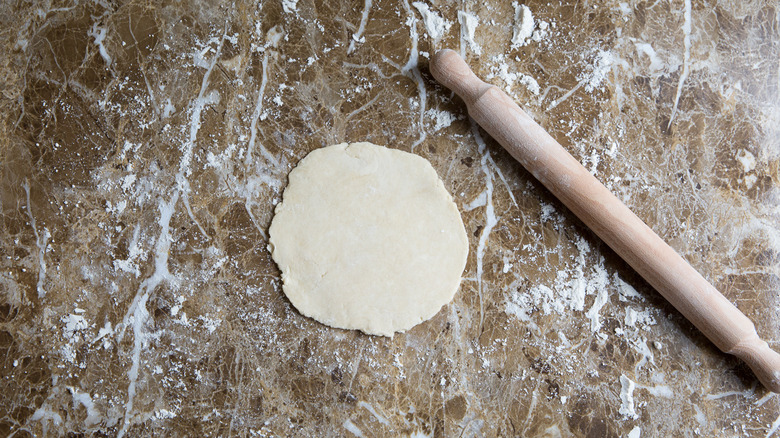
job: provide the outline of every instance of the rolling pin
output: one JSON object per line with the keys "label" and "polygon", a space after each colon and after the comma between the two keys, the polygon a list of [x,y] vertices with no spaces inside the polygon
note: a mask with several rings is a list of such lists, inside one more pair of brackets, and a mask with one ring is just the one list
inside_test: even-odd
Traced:
{"label": "rolling pin", "polygon": [[437,52],[431,60],[430,71],[436,80],[459,95],[466,104],[469,115],[569,209],[592,230],[722,351],[737,356],[749,365],[761,383],[772,392],[780,393],[780,355],[758,336],[753,323],[672,248],[592,175],[550,135],[528,115],[505,93],[498,88],[479,79],[455,51],[445,49]]}

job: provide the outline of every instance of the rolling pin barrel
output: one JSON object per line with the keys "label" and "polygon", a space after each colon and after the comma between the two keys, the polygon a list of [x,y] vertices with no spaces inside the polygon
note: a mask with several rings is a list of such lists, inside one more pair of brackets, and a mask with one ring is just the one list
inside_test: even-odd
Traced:
{"label": "rolling pin barrel", "polygon": [[749,365],[763,385],[774,392],[780,392],[780,355],[759,338],[752,322],[592,175],[503,91],[480,80],[456,52],[445,49],[435,54],[430,63],[430,71],[438,81],[458,94],[466,103],[470,116],[495,139],[538,180],[633,268],[721,350],[739,357]]}

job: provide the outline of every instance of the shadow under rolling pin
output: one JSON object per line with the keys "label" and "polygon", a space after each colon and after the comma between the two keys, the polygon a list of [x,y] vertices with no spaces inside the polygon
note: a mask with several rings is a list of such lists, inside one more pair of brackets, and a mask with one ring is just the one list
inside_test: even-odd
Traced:
{"label": "shadow under rolling pin", "polygon": [[469,115],[495,139],[537,179],[634,269],[721,350],[738,357],[748,364],[762,384],[773,392],[780,393],[780,355],[769,347],[757,334],[753,323],[602,184],[526,113],[503,91],[480,80],[456,52],[445,48],[437,52],[430,62],[430,70],[436,80],[458,94],[466,103]]}

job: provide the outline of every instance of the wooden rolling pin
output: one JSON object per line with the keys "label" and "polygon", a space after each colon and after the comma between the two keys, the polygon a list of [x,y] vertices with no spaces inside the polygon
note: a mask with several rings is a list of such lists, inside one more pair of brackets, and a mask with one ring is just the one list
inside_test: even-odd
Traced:
{"label": "wooden rolling pin", "polygon": [[456,52],[446,49],[438,51],[430,62],[430,70],[436,80],[458,94],[466,103],[469,114],[519,162],[633,268],[721,350],[738,357],[747,363],[764,386],[773,392],[780,393],[780,355],[759,338],[752,322],[592,175],[552,137],[529,116],[503,91],[480,80]]}

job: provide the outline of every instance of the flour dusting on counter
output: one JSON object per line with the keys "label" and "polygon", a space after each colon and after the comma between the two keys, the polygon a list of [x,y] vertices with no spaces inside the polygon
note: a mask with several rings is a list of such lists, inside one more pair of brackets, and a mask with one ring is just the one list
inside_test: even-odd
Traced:
{"label": "flour dusting on counter", "polygon": [[511,40],[511,49],[517,49],[527,45],[531,42],[540,42],[549,35],[550,23],[544,20],[535,20],[533,14],[528,6],[514,1],[513,5],[515,12],[513,34]]}
{"label": "flour dusting on counter", "polygon": [[479,24],[479,20],[476,16],[464,11],[458,11],[458,20],[461,26],[461,39],[468,43],[471,50],[478,55],[482,54],[482,50],[479,44],[474,40],[476,29]]}
{"label": "flour dusting on counter", "polygon": [[586,70],[579,77],[580,82],[584,84],[584,87],[587,92],[592,92],[600,87],[612,68],[614,60],[612,53],[608,51],[601,50],[596,53],[593,64],[588,66]]}
{"label": "flour dusting on counter", "polygon": [[433,120],[434,124],[431,131],[435,132],[439,131],[452,125],[453,122],[457,120],[456,116],[448,111],[431,108],[426,111],[426,115]]}
{"label": "flour dusting on counter", "polygon": [[[6,150],[0,161],[0,253],[1,430],[14,436],[107,435],[288,436],[642,436],[769,436],[780,430],[780,399],[765,392],[748,373],[697,335],[655,292],[469,118],[462,101],[431,78],[428,67],[432,55],[446,46],[461,52],[478,77],[502,89],[756,323],[759,333],[772,345],[779,345],[778,291],[780,241],[777,174],[780,146],[776,59],[780,59],[776,13],[735,1],[614,3],[475,2],[296,0],[174,3],[159,7],[114,6],[110,2],[24,3],[6,10],[6,31],[0,37],[0,142]],[[471,252],[454,300],[426,322],[389,340],[327,327],[296,312],[281,290],[283,280],[268,251],[268,228],[292,167],[311,151],[344,141],[369,141],[427,158],[458,205]]]}
{"label": "flour dusting on counter", "polygon": [[282,0],[282,5],[284,12],[289,13],[297,13],[298,1],[300,0]]}
{"label": "flour dusting on counter", "polygon": [[423,22],[428,33],[434,42],[434,46],[442,38],[452,25],[452,23],[444,19],[436,12],[430,9],[430,8],[426,3],[420,2],[413,2],[412,4],[420,13],[423,19]]}
{"label": "flour dusting on counter", "polygon": [[511,41],[513,49],[526,45],[531,38],[535,27],[534,17],[530,9],[525,4],[521,5],[515,1],[513,4],[515,11],[515,25]]}
{"label": "flour dusting on counter", "polygon": [[633,394],[635,387],[635,383],[624,375],[620,375],[620,396],[621,404],[618,412],[625,417],[631,419],[637,419],[639,416],[635,410],[635,404]]}
{"label": "flour dusting on counter", "polygon": [[523,73],[510,71],[510,61],[508,61],[506,55],[497,55],[491,58],[492,64],[490,69],[490,73],[486,75],[486,79],[499,78],[506,84],[505,91],[513,95],[515,83],[521,84],[530,92],[534,95],[539,95],[541,89],[538,82],[532,76]]}

